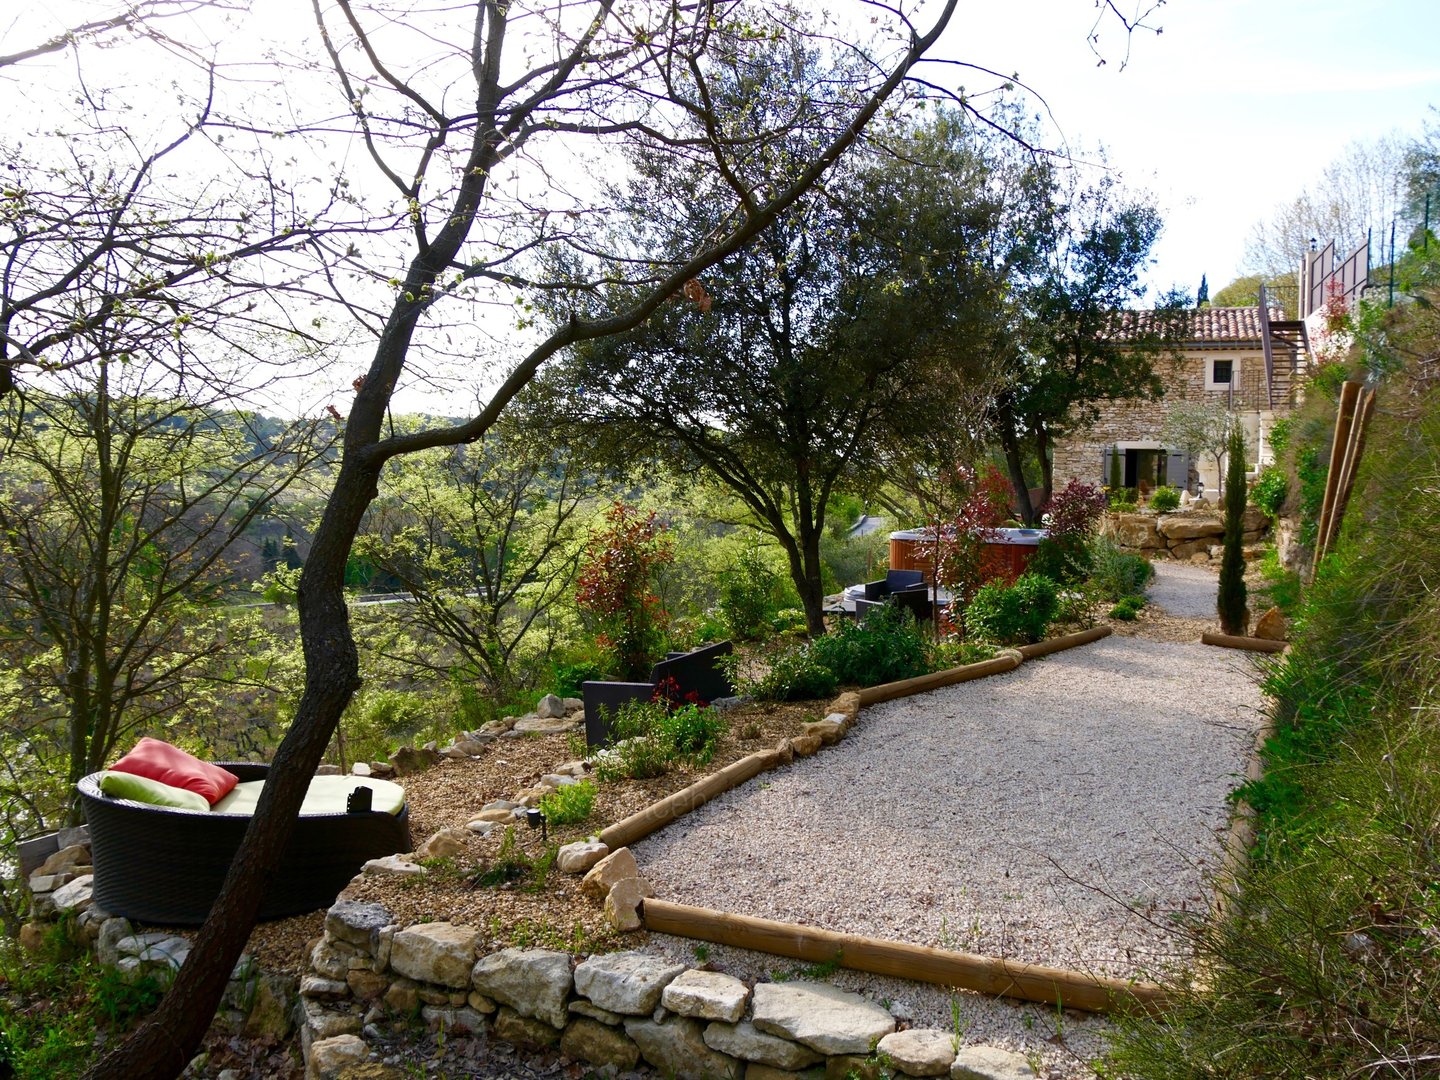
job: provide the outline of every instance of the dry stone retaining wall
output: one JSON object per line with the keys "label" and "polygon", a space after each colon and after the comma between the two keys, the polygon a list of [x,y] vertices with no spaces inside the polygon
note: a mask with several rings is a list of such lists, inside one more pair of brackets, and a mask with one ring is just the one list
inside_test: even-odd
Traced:
{"label": "dry stone retaining wall", "polygon": [[[1122,548],[1153,558],[1169,558],[1201,564],[1219,563],[1223,548],[1224,521],[1220,514],[1206,507],[1167,514],[1140,512],[1107,512],[1101,524],[1101,532]],[[1242,548],[1247,561],[1261,557],[1270,528],[1269,517],[1253,505],[1246,507]]]}
{"label": "dry stone retaining wall", "polygon": [[773,1080],[823,1068],[826,1076],[843,1076],[877,1051],[887,1056],[895,1070],[909,1076],[949,1076],[956,1080],[995,1080],[1034,1076],[1023,1057],[989,1046],[962,1046],[952,1032],[900,1030],[890,1012],[858,995],[814,982],[759,983],[752,987],[731,976],[630,951],[595,955],[576,963],[569,954],[543,949],[512,948],[477,956],[478,930],[439,921],[399,929],[379,904],[341,901],[327,912],[324,936],[311,955],[314,974],[302,981],[302,1042],[310,1078],[329,1080],[371,1057],[366,1040],[381,1040],[389,1024],[419,1016],[428,1025],[454,1034],[481,1033],[524,1046],[557,1048],[568,1057],[599,1068],[630,1070],[642,1062],[682,1080]]}

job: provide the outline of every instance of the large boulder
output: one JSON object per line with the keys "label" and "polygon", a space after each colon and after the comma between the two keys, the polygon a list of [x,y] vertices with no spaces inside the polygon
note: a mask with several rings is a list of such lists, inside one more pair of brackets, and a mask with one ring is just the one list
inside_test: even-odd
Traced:
{"label": "large boulder", "polygon": [[474,988],[483,994],[510,1007],[523,1015],[536,1017],[557,1029],[565,1026],[568,1016],[566,1004],[573,981],[570,957],[566,954],[548,950],[510,948],[482,957],[474,966],[471,976]]}
{"label": "large boulder", "polygon": [[1034,1080],[1036,1074],[1022,1055],[990,1046],[979,1045],[960,1047],[950,1070],[951,1080]]}
{"label": "large boulder", "polygon": [[758,983],[753,991],[753,1024],[761,1031],[798,1041],[825,1055],[868,1054],[875,1041],[895,1030],[895,1020],[886,1010],[858,995],[824,984],[804,982]]}
{"label": "large boulder", "polygon": [[408,747],[401,747],[391,754],[389,760],[396,774],[403,777],[422,772],[436,765],[441,759],[441,755],[433,749]]}
{"label": "large boulder", "polygon": [[1192,512],[1160,515],[1156,526],[1160,535],[1170,542],[1173,548],[1175,541],[1192,541],[1222,536],[1224,531],[1223,520],[1218,516],[1207,512],[1196,513]]}
{"label": "large boulder", "polygon": [[1163,547],[1164,543],[1157,529],[1157,518],[1152,514],[1129,513],[1116,513],[1109,516],[1104,530],[1118,545],[1128,548],[1144,549]]}
{"label": "large boulder", "polygon": [[341,901],[331,906],[325,917],[325,932],[333,940],[341,941],[354,946],[371,955],[378,952],[381,932],[392,924],[392,915],[383,905],[371,902]]}

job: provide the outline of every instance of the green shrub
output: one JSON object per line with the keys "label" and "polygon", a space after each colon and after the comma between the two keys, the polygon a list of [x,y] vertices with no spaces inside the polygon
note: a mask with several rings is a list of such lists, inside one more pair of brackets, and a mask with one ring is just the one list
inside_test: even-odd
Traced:
{"label": "green shrub", "polygon": [[1100,596],[1112,602],[1117,602],[1127,596],[1144,594],[1146,587],[1154,575],[1154,566],[1142,556],[1123,551],[1110,539],[1101,536],[1090,543],[1091,569],[1090,581]]}
{"label": "green shrub", "polygon": [[1125,513],[1133,513],[1138,511],[1140,504],[1132,498],[1126,498],[1116,499],[1112,498],[1109,504],[1110,511]]}
{"label": "green shrub", "polygon": [[1090,551],[1083,538],[1079,536],[1068,536],[1061,538],[1045,538],[1040,541],[1027,568],[1029,572],[1043,575],[1062,585],[1073,585],[1085,580],[1090,571]]}
{"label": "green shrub", "polygon": [[645,779],[663,775],[677,764],[704,765],[712,759],[717,742],[726,730],[726,721],[717,709],[692,703],[672,709],[663,701],[626,702],[610,719],[611,743],[593,758],[597,778],[603,782],[624,778]]}
{"label": "green shrub", "polygon": [[1288,493],[1288,481],[1285,472],[1272,464],[1262,469],[1251,491],[1250,501],[1272,519],[1278,516]]}
{"label": "green shrub", "polygon": [[1276,548],[1270,547],[1258,565],[1263,584],[1256,593],[1261,603],[1275,606],[1288,617],[1293,617],[1298,611],[1301,603],[1303,587],[1299,573],[1287,569],[1281,564]]}
{"label": "green shrub", "polygon": [[1130,595],[1123,598],[1110,609],[1109,618],[1125,621],[1134,621],[1147,602],[1145,596],[1135,595]]}
{"label": "green shrub", "polygon": [[738,554],[733,563],[718,575],[718,613],[729,637],[739,640],[750,640],[760,637],[770,629],[772,620],[783,600],[784,592],[782,582],[766,562],[758,548],[752,547]]}
{"label": "green shrub", "polygon": [[341,730],[346,741],[346,751],[351,760],[377,760],[386,757],[393,747],[424,727],[434,717],[436,710],[433,702],[420,694],[384,688],[366,689],[360,691],[351,701],[342,717]]}
{"label": "green shrub", "polygon": [[592,655],[580,655],[554,662],[549,682],[553,693],[561,697],[580,697],[583,682],[603,679],[606,674],[606,663],[602,658]]}
{"label": "green shrub", "polygon": [[563,786],[539,800],[539,807],[548,822],[555,825],[576,823],[586,820],[592,813],[597,792],[595,784],[587,779],[573,784]]}
{"label": "green shrub", "polygon": [[781,650],[771,657],[766,672],[756,680],[739,679],[737,683],[747,694],[759,700],[781,701],[812,700],[832,695],[840,682],[835,675],[815,654],[812,644],[807,642]]}
{"label": "green shrub", "polygon": [[848,622],[838,630],[816,639],[811,646],[817,661],[829,669],[840,683],[868,686],[910,678],[928,671],[927,643],[910,613],[893,604],[886,604],[868,612],[865,619]]}
{"label": "green shrub", "polygon": [[1023,575],[1012,585],[997,581],[989,582],[978,591],[965,613],[965,624],[967,635],[1000,645],[1027,644],[1041,641],[1058,608],[1058,589],[1055,582],[1040,574],[1028,573]]}
{"label": "green shrub", "polygon": [[1178,488],[1170,485],[1161,485],[1154,490],[1149,500],[1149,505],[1151,509],[1159,513],[1165,513],[1176,510],[1180,504],[1180,492]]}
{"label": "green shrub", "polygon": [[934,644],[930,650],[931,670],[941,671],[985,661],[995,657],[995,648],[984,643],[958,640],[951,638]]}

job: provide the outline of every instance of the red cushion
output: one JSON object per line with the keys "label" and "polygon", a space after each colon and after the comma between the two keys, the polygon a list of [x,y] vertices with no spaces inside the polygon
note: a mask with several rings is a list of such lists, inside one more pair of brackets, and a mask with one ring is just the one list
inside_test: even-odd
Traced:
{"label": "red cushion", "polygon": [[238,784],[238,777],[225,769],[201,760],[170,744],[144,736],[131,751],[110,767],[112,771],[126,772],[197,793],[204,797],[212,806]]}

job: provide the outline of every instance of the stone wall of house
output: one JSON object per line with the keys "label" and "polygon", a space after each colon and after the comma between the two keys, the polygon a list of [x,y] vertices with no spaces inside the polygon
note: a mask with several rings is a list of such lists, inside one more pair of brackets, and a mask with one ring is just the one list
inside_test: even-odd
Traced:
{"label": "stone wall of house", "polygon": [[[1260,446],[1263,454],[1268,445],[1268,428],[1272,418],[1265,395],[1264,357],[1262,351],[1240,352],[1208,350],[1188,353],[1175,363],[1162,360],[1156,364],[1167,389],[1164,397],[1155,401],[1132,399],[1102,403],[1098,420],[1089,427],[1056,441],[1053,460],[1055,488],[1063,487],[1071,478],[1088,483],[1107,484],[1109,478],[1103,475],[1105,451],[1118,444],[1142,442],[1164,443],[1162,431],[1170,408],[1177,402],[1209,401],[1227,403],[1232,399],[1227,392],[1206,390],[1207,360],[1216,357],[1235,361],[1234,408],[1240,414],[1252,446]],[[1203,481],[1207,490],[1215,489],[1214,463],[1204,456],[1190,465],[1192,474],[1187,480],[1193,490]],[[1277,402],[1277,414],[1285,411]]]}

